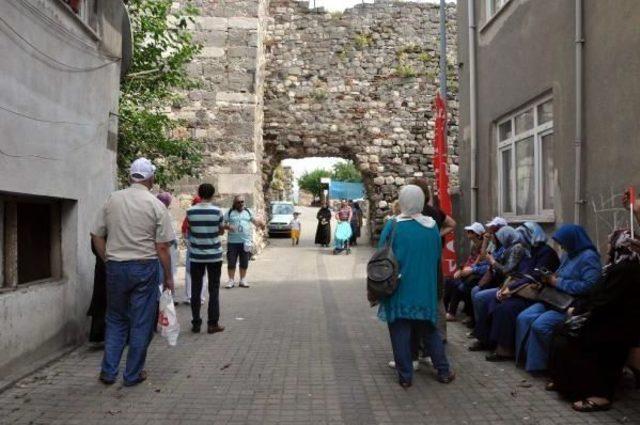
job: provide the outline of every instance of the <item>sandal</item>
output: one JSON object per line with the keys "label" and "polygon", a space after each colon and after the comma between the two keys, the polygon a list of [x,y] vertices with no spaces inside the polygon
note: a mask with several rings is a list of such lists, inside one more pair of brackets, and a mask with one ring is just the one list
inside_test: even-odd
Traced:
{"label": "sandal", "polygon": [[[612,403],[610,402],[603,404],[599,404],[589,399],[585,399],[578,402],[572,404],[572,408],[576,411],[581,412],[589,412],[606,411],[611,409]],[[576,403],[582,403],[579,405]]]}
{"label": "sandal", "polygon": [[545,386],[545,390],[548,391],[557,391],[557,388],[555,383],[553,382],[548,382]]}

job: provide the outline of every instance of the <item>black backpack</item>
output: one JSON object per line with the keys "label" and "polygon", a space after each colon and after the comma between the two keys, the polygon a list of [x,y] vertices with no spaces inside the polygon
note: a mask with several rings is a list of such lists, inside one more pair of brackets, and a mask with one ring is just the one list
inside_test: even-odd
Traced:
{"label": "black backpack", "polygon": [[394,293],[397,288],[399,279],[399,266],[392,249],[397,224],[394,219],[392,226],[391,234],[387,239],[383,247],[377,250],[370,259],[367,265],[367,298],[372,302],[390,297]]}

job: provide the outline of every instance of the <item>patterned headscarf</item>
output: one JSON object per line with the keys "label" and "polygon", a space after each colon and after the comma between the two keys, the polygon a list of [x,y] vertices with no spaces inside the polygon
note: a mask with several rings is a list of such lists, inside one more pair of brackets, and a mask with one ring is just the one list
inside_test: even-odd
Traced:
{"label": "patterned headscarf", "polygon": [[610,264],[617,264],[623,261],[631,260],[632,261],[640,261],[640,255],[636,252],[628,248],[628,245],[632,238],[629,230],[621,230],[613,233],[610,238],[611,251],[609,260]]}
{"label": "patterned headscarf", "polygon": [[547,235],[539,224],[531,221],[526,221],[528,222],[523,223],[522,227],[526,228],[530,236],[530,243],[533,247],[545,244],[548,239]]}
{"label": "patterned headscarf", "polygon": [[172,195],[168,192],[162,192],[157,195],[157,199],[161,201],[168,209],[172,201]]}
{"label": "patterned headscarf", "polygon": [[504,248],[509,248],[519,242],[520,242],[520,237],[518,233],[513,227],[509,226],[504,226],[496,233],[496,237],[500,243]]}

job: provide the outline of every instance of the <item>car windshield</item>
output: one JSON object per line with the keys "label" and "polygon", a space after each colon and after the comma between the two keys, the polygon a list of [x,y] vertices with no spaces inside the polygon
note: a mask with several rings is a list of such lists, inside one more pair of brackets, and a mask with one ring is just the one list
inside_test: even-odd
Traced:
{"label": "car windshield", "polygon": [[294,209],[293,205],[287,204],[277,204],[272,206],[272,214],[275,215],[289,215],[293,214],[294,210]]}

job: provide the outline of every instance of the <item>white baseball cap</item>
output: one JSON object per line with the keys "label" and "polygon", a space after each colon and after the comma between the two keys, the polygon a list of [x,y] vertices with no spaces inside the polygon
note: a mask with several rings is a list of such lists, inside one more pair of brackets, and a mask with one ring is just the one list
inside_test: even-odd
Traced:
{"label": "white baseball cap", "polygon": [[469,231],[473,232],[479,236],[480,236],[485,233],[485,228],[482,224],[478,222],[475,222],[470,225],[463,228],[467,231]]}
{"label": "white baseball cap", "polygon": [[132,164],[130,168],[130,176],[133,182],[141,182],[149,179],[155,174],[156,168],[151,161],[143,157],[142,157],[135,160]]}
{"label": "white baseball cap", "polygon": [[507,221],[504,218],[500,217],[494,217],[491,221],[486,224],[487,227],[497,227],[501,228],[506,226],[508,225]]}

